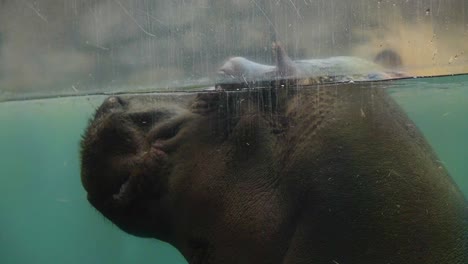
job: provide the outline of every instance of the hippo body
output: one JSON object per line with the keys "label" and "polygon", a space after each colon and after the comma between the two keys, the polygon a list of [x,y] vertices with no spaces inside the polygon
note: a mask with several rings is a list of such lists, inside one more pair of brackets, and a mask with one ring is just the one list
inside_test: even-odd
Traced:
{"label": "hippo body", "polygon": [[91,204],[121,229],[133,235],[156,238],[168,242],[178,249],[190,263],[284,263],[375,264],[379,263],[406,264],[468,264],[468,214],[466,200],[419,131],[393,100],[376,84],[342,84],[299,88],[277,87],[237,92],[227,91],[205,92],[195,95],[189,94],[172,98],[157,95],[110,97],[98,109],[83,137],[81,156],[81,178]]}

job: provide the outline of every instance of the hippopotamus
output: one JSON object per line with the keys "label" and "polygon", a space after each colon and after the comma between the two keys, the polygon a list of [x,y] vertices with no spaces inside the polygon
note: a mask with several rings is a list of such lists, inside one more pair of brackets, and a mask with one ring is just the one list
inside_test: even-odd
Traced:
{"label": "hippopotamus", "polygon": [[81,179],[90,204],[122,230],[136,236],[158,239],[174,245],[190,263],[267,263],[366,264],[386,263],[399,264],[468,264],[468,212],[466,199],[416,126],[378,83],[346,83],[337,85],[319,85],[291,88],[278,86],[236,91],[221,90],[171,95],[158,94],[112,96],[104,100],[90,121],[81,141]]}
{"label": "hippopotamus", "polygon": [[217,81],[220,86],[233,83],[246,83],[267,81],[273,79],[287,79],[296,81],[300,84],[304,85],[328,83],[363,81],[374,81],[404,78],[409,76],[401,70],[402,66],[402,59],[396,52],[390,49],[386,49],[378,53],[375,57],[373,62],[358,57],[348,56],[340,56],[320,59],[292,60],[287,54],[281,44],[274,42],[272,46],[274,65],[267,65],[251,61],[243,57],[231,57],[219,68]]}

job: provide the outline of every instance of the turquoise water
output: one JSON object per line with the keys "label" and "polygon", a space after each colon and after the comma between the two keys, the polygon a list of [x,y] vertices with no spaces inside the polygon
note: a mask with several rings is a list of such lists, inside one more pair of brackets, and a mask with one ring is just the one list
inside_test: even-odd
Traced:
{"label": "turquoise water", "polygon": [[[79,179],[79,146],[80,136],[87,123],[88,119],[104,97],[96,96],[9,102],[0,103],[0,122],[2,126],[0,133],[0,226],[0,263],[145,263],[185,263],[183,257],[168,244],[151,239],[136,238],[124,233],[108,221],[89,205]],[[425,79],[403,80],[389,83],[389,92],[403,107],[424,133],[460,188],[468,195],[468,75]]]}
{"label": "turquoise water", "polygon": [[393,87],[389,91],[394,98],[403,108],[420,129],[438,155],[442,164],[446,167],[452,177],[466,196],[468,198],[468,75],[453,76],[421,79],[403,80],[394,83]]}

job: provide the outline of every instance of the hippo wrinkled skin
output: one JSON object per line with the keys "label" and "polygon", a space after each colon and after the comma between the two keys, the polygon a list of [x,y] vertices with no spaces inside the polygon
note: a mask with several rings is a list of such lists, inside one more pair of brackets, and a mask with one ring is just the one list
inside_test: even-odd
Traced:
{"label": "hippo wrinkled skin", "polygon": [[175,96],[154,95],[114,96],[106,99],[90,122],[81,144],[81,178],[91,204],[121,229],[136,236],[156,238],[168,242],[180,251],[189,263],[279,263],[378,264],[382,263],[441,264],[468,264],[468,216],[466,200],[419,131],[404,113],[379,85],[343,84],[300,88],[276,87],[236,92],[217,91]]}

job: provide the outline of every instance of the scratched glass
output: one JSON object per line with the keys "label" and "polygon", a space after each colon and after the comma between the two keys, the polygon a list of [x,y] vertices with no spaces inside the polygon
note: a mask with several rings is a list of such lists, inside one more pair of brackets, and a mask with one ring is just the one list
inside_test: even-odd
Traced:
{"label": "scratched glass", "polygon": [[273,65],[272,42],[280,42],[293,60],[324,58],[332,56],[354,56],[372,61],[379,52],[388,49],[396,51],[403,60],[403,69],[411,76],[428,76],[463,73],[467,73],[467,9],[465,1],[459,0],[378,1],[294,0],[269,1],[261,0],[195,0],[191,1],[107,0],[92,1],[80,0],[66,0],[59,3],[51,0],[31,1],[2,0],[0,4],[0,83],[2,99],[67,95],[80,95],[101,92],[114,92],[195,89],[215,84],[217,69],[230,57],[239,56],[261,64]]}
{"label": "scratched glass", "polygon": [[[0,0],[0,176],[0,225],[0,263],[164,263],[208,262],[207,256],[198,254],[191,258],[178,247],[159,240],[133,237],[120,230],[90,205],[80,179],[80,140],[96,109],[110,96],[119,96],[125,103],[129,94],[137,94],[161,104],[176,102],[199,114],[200,107],[218,114],[217,120],[237,120],[252,113],[268,116],[275,125],[274,136],[312,120],[296,117],[297,125],[286,122],[282,113],[314,101],[328,100],[328,95],[318,95],[330,89],[345,91],[355,84],[361,93],[351,89],[349,98],[357,99],[349,104],[360,120],[376,114],[373,90],[380,96],[382,90],[410,117],[407,132],[417,127],[436,154],[438,167],[445,168],[459,190],[468,197],[467,161],[468,107],[468,3],[464,0],[271,0]],[[222,101],[212,102],[199,97],[206,93],[221,94]],[[345,263],[353,257],[331,256],[326,263]],[[120,197],[127,187],[126,183],[120,185],[113,197]],[[384,177],[398,177],[398,169],[385,171]],[[404,204],[395,203],[392,210],[405,212]],[[221,127],[231,131],[236,125],[222,123]],[[454,253],[467,259],[467,251]],[[456,239],[467,245],[467,236]],[[367,238],[361,236],[356,246]],[[194,247],[204,247],[197,240]],[[334,178],[327,177],[326,182],[333,182]]]}

